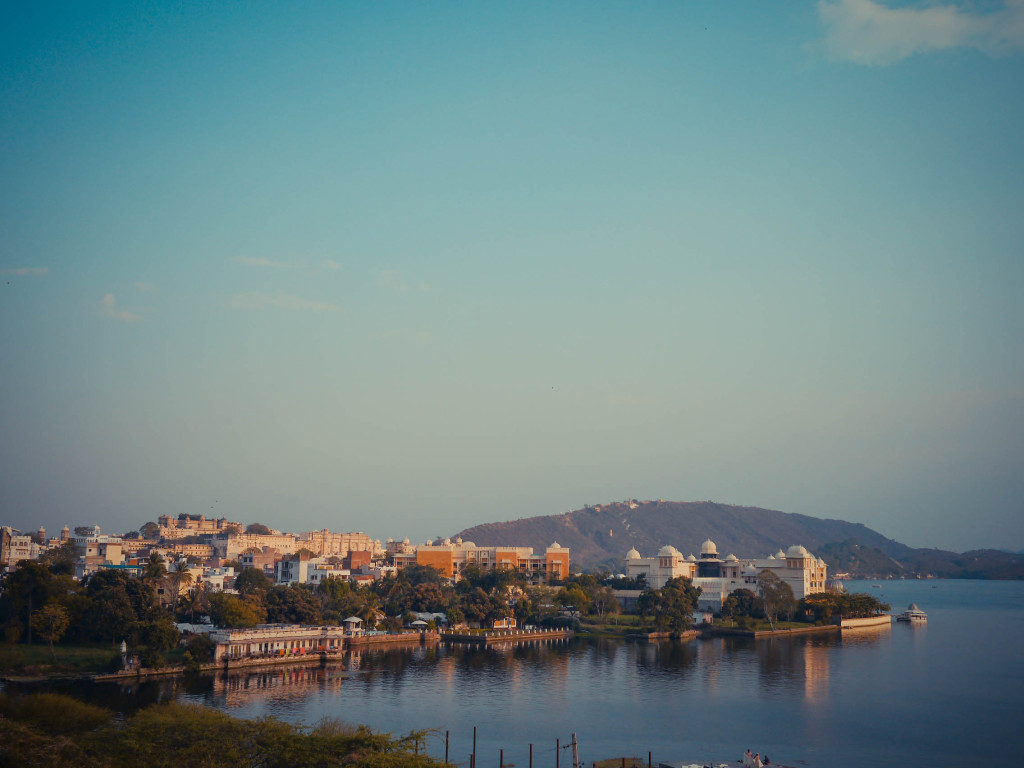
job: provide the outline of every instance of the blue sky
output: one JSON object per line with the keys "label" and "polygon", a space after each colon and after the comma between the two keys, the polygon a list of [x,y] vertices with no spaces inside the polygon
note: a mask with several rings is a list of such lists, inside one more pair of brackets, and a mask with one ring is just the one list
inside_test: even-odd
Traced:
{"label": "blue sky", "polygon": [[120,532],[164,513],[210,513],[292,530],[324,527],[419,539],[468,526],[631,497],[721,501],[858,521],[914,546],[1024,548],[1024,143],[1024,1],[906,4],[851,0],[818,3],[384,3],[200,4],[188,1],[162,4],[7,4],[0,13],[0,519],[23,529],[92,523]]}

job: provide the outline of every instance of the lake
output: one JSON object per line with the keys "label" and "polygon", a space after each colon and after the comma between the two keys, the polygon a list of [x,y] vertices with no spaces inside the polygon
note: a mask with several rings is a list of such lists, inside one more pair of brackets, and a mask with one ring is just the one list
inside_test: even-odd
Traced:
{"label": "lake", "polygon": [[[444,757],[444,730],[449,731],[451,761],[467,763],[472,747],[472,728],[477,725],[478,768],[499,768],[499,750],[504,750],[505,767],[529,768],[529,745],[533,743],[535,767],[554,768],[556,738],[565,746],[576,732],[582,763],[618,756],[653,756],[654,762],[735,762],[748,747],[783,765],[838,768],[869,765],[940,766],[1020,763],[1024,728],[1024,582],[952,581],[904,581],[848,582],[848,589],[877,595],[899,613],[913,600],[929,615],[927,626],[899,624],[838,634],[767,640],[722,639],[653,643],[581,638],[503,648],[417,648],[356,654],[343,667],[286,669],[120,685],[91,685],[82,695],[121,709],[168,698],[199,702],[245,717],[272,716],[309,723],[328,716],[400,734],[416,729],[439,729],[429,740],[429,752]],[[571,752],[561,750],[560,766],[571,766]]]}

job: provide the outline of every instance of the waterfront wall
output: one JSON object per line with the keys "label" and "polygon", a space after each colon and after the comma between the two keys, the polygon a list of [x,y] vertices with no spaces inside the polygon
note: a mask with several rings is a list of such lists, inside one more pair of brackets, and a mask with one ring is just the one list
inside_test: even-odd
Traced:
{"label": "waterfront wall", "polygon": [[865,618],[841,619],[841,628],[845,629],[850,628],[864,627],[884,625],[889,625],[892,621],[892,616],[889,614]]}

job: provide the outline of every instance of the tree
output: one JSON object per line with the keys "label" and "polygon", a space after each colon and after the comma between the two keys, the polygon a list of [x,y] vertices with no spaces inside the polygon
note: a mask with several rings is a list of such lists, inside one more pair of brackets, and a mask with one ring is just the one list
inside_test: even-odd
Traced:
{"label": "tree", "polygon": [[619,605],[612,588],[607,586],[597,586],[594,590],[592,599],[594,608],[603,621],[606,613],[617,612],[619,608]]}
{"label": "tree", "polygon": [[724,602],[721,611],[723,618],[742,617],[757,617],[762,615],[758,596],[750,590],[741,588],[733,591]]}
{"label": "tree", "polygon": [[154,581],[163,578],[167,571],[164,559],[159,552],[153,552],[150,556],[144,569],[142,575],[143,580]]}
{"label": "tree", "polygon": [[147,522],[140,527],[139,532],[144,539],[150,540],[154,540],[158,538],[160,529],[158,524],[154,522]]}
{"label": "tree", "polygon": [[775,630],[779,613],[791,616],[795,608],[795,601],[791,587],[771,571],[765,570],[758,575],[758,593],[762,609],[771,629]]}
{"label": "tree", "polygon": [[242,533],[242,529],[240,525],[236,523],[227,523],[222,530],[222,533],[227,534],[238,534]]}
{"label": "tree", "polygon": [[268,590],[264,598],[264,603],[267,613],[267,620],[272,623],[302,624],[306,625],[319,624],[321,620],[321,610],[320,603],[312,589],[304,585],[295,584],[288,586],[275,586]]}
{"label": "tree", "polygon": [[697,605],[701,591],[695,587],[690,579],[685,577],[677,577],[668,580],[665,585],[660,591],[660,598],[656,620],[656,625],[660,630],[678,632],[688,629],[692,623],[692,617]]}
{"label": "tree", "polygon": [[92,535],[94,530],[94,526],[77,526],[73,529],[76,536],[83,537],[87,537]]}
{"label": "tree", "polygon": [[41,563],[32,561],[22,561],[16,571],[6,577],[3,591],[0,595],[0,618],[9,626],[16,626],[20,629],[12,630],[19,634],[22,626],[26,632],[26,644],[31,644],[32,638],[31,633],[33,628],[32,617],[34,613],[56,595],[59,589],[55,575]]}
{"label": "tree", "polygon": [[65,541],[61,545],[48,550],[41,555],[38,562],[49,568],[52,573],[59,574],[73,575],[74,571],[74,565],[77,559],[78,555],[76,547],[72,541]]}
{"label": "tree", "polygon": [[256,596],[247,596],[241,597],[220,592],[209,595],[209,610],[211,619],[216,626],[228,628],[236,628],[251,627],[265,620],[266,611],[261,601]]}
{"label": "tree", "polygon": [[238,593],[245,595],[261,595],[267,592],[273,585],[261,568],[244,568],[235,578],[235,588]]}
{"label": "tree", "polygon": [[56,659],[54,648],[54,643],[60,640],[68,628],[70,622],[68,612],[61,606],[53,603],[49,603],[34,613],[32,617],[32,625],[37,631],[48,643],[51,655],[56,664]]}
{"label": "tree", "polygon": [[194,579],[193,575],[189,572],[189,565],[185,560],[173,562],[166,578],[171,588],[171,596],[170,603],[173,610],[180,595],[182,586],[188,589],[192,584]]}
{"label": "tree", "polygon": [[272,531],[269,527],[261,523],[251,523],[245,527],[245,533],[250,534],[270,535]]}

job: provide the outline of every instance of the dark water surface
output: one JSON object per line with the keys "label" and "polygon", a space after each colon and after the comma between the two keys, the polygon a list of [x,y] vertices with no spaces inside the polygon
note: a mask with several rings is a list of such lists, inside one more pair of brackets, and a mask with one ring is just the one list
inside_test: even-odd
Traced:
{"label": "dark water surface", "polygon": [[[723,639],[654,644],[582,638],[501,649],[423,648],[364,653],[350,658],[347,667],[298,668],[120,685],[92,685],[81,694],[123,710],[169,697],[200,702],[245,717],[272,715],[290,721],[312,723],[326,715],[402,735],[413,729],[438,728],[442,733],[430,741],[429,752],[444,757],[444,730],[450,730],[451,761],[467,763],[474,724],[478,729],[478,768],[499,768],[499,749],[504,749],[506,767],[528,768],[528,745],[533,742],[535,767],[555,767],[555,739],[567,744],[572,731],[578,734],[582,762],[652,752],[654,761],[735,761],[747,747],[788,766],[900,766],[1020,765],[1024,741],[1024,582],[890,581],[849,583],[850,590],[868,592],[891,602],[895,613],[913,601],[929,614],[928,626],[893,625],[824,636],[754,641]],[[561,766],[571,766],[569,750],[562,750]]]}

